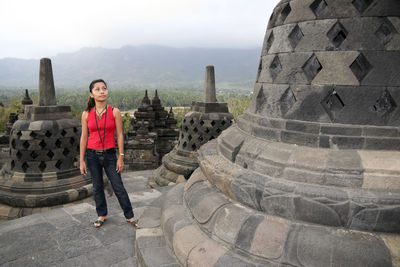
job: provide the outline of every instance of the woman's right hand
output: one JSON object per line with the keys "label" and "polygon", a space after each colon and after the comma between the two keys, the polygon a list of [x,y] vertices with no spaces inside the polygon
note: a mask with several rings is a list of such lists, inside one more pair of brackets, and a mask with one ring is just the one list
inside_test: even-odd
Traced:
{"label": "woman's right hand", "polygon": [[80,171],[82,175],[86,176],[87,174],[87,170],[86,163],[84,161],[80,161]]}

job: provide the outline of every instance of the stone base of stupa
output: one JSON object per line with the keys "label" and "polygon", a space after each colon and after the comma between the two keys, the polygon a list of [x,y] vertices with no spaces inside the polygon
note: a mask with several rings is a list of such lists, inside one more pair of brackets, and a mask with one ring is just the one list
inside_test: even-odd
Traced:
{"label": "stone base of stupa", "polygon": [[[161,218],[161,232],[157,234],[164,237],[167,245],[182,266],[398,266],[400,262],[400,242],[398,218],[399,211],[397,191],[365,189],[348,188],[306,184],[299,181],[275,178],[258,173],[248,166],[247,169],[235,164],[220,152],[227,137],[209,142],[199,150],[199,167],[186,183],[179,184],[169,191],[163,203]],[[371,151],[361,159],[366,163],[378,152]],[[310,156],[308,148],[296,146],[304,157]],[[241,151],[237,157],[243,157],[246,147],[252,145],[244,140]],[[279,154],[273,144],[267,144],[278,158]],[[147,234],[150,229],[140,229],[141,238]],[[229,129],[230,135],[238,129],[234,126]],[[392,173],[397,172],[392,168],[400,168],[390,165]],[[136,254],[141,255],[140,247]],[[319,165],[310,161],[310,165]],[[391,151],[386,156],[392,157]]]}
{"label": "stone base of stupa", "polygon": [[153,180],[157,185],[162,186],[166,186],[172,183],[184,182],[178,177],[182,176],[186,176],[190,172],[191,172],[198,167],[197,158],[197,152],[184,150],[175,147],[172,151],[164,156],[162,160],[162,165],[156,169],[153,176]]}

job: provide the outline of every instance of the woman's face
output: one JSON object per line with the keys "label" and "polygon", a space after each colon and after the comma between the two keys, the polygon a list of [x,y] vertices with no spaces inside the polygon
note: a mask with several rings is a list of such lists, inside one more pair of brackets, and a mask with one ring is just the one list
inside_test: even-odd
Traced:
{"label": "woman's face", "polygon": [[108,91],[106,85],[102,82],[98,82],[94,84],[91,92],[90,95],[92,97],[96,100],[94,101],[106,101],[108,97]]}

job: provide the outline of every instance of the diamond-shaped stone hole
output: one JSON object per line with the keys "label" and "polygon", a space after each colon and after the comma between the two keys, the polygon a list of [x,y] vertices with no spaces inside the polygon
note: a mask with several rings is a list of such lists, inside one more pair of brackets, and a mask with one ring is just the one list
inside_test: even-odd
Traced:
{"label": "diamond-shaped stone hole", "polygon": [[187,144],[186,140],[182,145],[185,149],[187,145]]}
{"label": "diamond-shaped stone hole", "polygon": [[46,168],[46,163],[43,161],[41,161],[41,162],[38,167],[39,167],[39,169],[42,173]]}
{"label": "diamond-shaped stone hole", "polygon": [[316,16],[317,17],[319,17],[323,11],[328,6],[325,0],[316,0],[309,6],[310,8]]}
{"label": "diamond-shaped stone hole", "polygon": [[77,127],[73,127],[73,132],[76,133],[78,132],[78,128]]}
{"label": "diamond-shaped stone hole", "polygon": [[223,121],[222,119],[221,124],[223,127],[226,123],[226,121],[224,120]]}
{"label": "diamond-shaped stone hole", "polygon": [[188,127],[186,125],[184,128],[185,132],[189,131],[188,130]]}
{"label": "diamond-shaped stone hole", "polygon": [[194,124],[194,120],[192,118],[190,121],[191,126],[192,125]]}
{"label": "diamond-shaped stone hole", "polygon": [[354,75],[355,75],[359,82],[361,82],[370,71],[372,68],[372,66],[368,61],[365,56],[361,53],[359,55],[350,66],[350,68]]}
{"label": "diamond-shaped stone hole", "polygon": [[379,38],[381,42],[385,45],[390,42],[393,36],[393,35],[397,33],[397,31],[391,22],[386,18],[385,17],[383,22],[375,33],[375,35]]}
{"label": "diamond-shaped stone hole", "polygon": [[282,9],[281,14],[281,22],[284,23],[284,21],[285,21],[287,17],[290,13],[292,9],[291,8],[290,3],[287,3],[285,7]]}
{"label": "diamond-shaped stone hole", "polygon": [[215,126],[216,122],[213,120],[211,123],[212,126]]}
{"label": "diamond-shaped stone hole", "polygon": [[208,133],[210,132],[209,128],[206,128],[205,132]]}
{"label": "diamond-shaped stone hole", "polygon": [[196,133],[198,132],[198,128],[196,127],[192,130]]}
{"label": "diamond-shaped stone hole", "polygon": [[190,134],[188,137],[189,142],[190,141],[192,140],[192,136]]}
{"label": "diamond-shaped stone hole", "polygon": [[35,152],[37,151],[32,151],[30,155],[33,159],[36,159],[39,155]]}
{"label": "diamond-shaped stone hole", "polygon": [[223,131],[219,128],[217,128],[216,132],[219,134]]}
{"label": "diamond-shaped stone hole", "polygon": [[290,43],[293,49],[295,49],[299,42],[303,39],[304,35],[299,26],[297,25],[296,25],[291,32],[288,37]]}
{"label": "diamond-shaped stone hole", "polygon": [[15,165],[15,161],[13,159],[11,162],[11,169],[14,169]]}
{"label": "diamond-shaped stone hole", "polygon": [[22,158],[22,153],[18,150],[16,154],[17,158],[20,159]]}
{"label": "diamond-shaped stone hole", "polygon": [[334,45],[337,48],[341,45],[346,38],[347,38],[348,32],[340,22],[336,22],[329,31],[328,30],[327,36],[329,39]]}
{"label": "diamond-shaped stone hole", "polygon": [[273,79],[275,79],[277,76],[282,70],[281,61],[280,63],[279,56],[276,55],[272,61],[269,68],[270,69],[270,73]]}
{"label": "diamond-shaped stone hole", "polygon": [[27,162],[23,162],[22,166],[21,166],[24,172],[26,172],[29,167],[29,164]]}
{"label": "diamond-shaped stone hole", "polygon": [[64,156],[67,156],[70,152],[71,151],[67,148],[64,148],[63,153]]}
{"label": "diamond-shaped stone hole", "polygon": [[45,135],[48,139],[49,138],[52,136],[52,133],[49,131],[46,131]]}
{"label": "diamond-shaped stone hole", "polygon": [[53,158],[55,154],[54,153],[52,150],[49,150],[47,154],[47,155],[51,160]]}
{"label": "diamond-shaped stone hole", "polygon": [[55,165],[56,168],[61,169],[62,161],[60,160],[58,160]]}
{"label": "diamond-shaped stone hole", "polygon": [[309,82],[313,82],[312,81],[318,74],[322,69],[323,68],[315,54],[313,54],[305,63],[302,67],[303,70]]}
{"label": "diamond-shaped stone hole", "polygon": [[30,145],[28,141],[24,141],[23,144],[22,144],[25,149],[28,149]]}
{"label": "diamond-shaped stone hole", "polygon": [[42,149],[46,147],[47,144],[46,143],[43,139],[39,144]]}
{"label": "diamond-shaped stone hole", "polygon": [[384,115],[392,113],[397,107],[397,105],[395,101],[389,91],[386,89],[382,94],[373,107],[376,112],[381,115],[384,116]]}
{"label": "diamond-shaped stone hole", "polygon": [[183,119],[183,123],[186,123],[186,119]]}
{"label": "diamond-shaped stone hole", "polygon": [[201,143],[204,139],[202,136],[199,136],[198,139]]}
{"label": "diamond-shaped stone hole", "polygon": [[20,131],[18,131],[16,135],[17,135],[18,139],[19,138],[22,136],[22,132]]}
{"label": "diamond-shaped stone hole", "polygon": [[285,115],[293,106],[296,102],[297,101],[292,89],[289,87],[282,95],[279,102],[282,114],[283,115]]}
{"label": "diamond-shaped stone hole", "polygon": [[321,104],[333,122],[335,121],[338,113],[343,109],[345,105],[343,101],[334,88],[322,101]]}
{"label": "diamond-shaped stone hole", "polygon": [[248,167],[248,165],[245,161],[243,164],[243,168],[247,169]]}
{"label": "diamond-shaped stone hole", "polygon": [[194,145],[193,143],[192,148],[193,151],[197,149],[197,147],[195,143]]}
{"label": "diamond-shaped stone hole", "polygon": [[360,13],[361,14],[371,5],[374,0],[353,0],[352,3],[353,5]]}
{"label": "diamond-shaped stone hole", "polygon": [[201,127],[202,126],[205,124],[204,120],[201,120],[200,123]]}
{"label": "diamond-shaped stone hole", "polygon": [[[275,38],[274,39],[274,34],[272,30],[267,40],[266,52],[268,53],[273,43]],[[262,63],[260,60],[260,65],[262,68]]]}
{"label": "diamond-shaped stone hole", "polygon": [[72,136],[69,141],[72,146],[75,142],[75,140]]}
{"label": "diamond-shaped stone hole", "polygon": [[62,143],[60,140],[61,139],[57,139],[55,143],[56,147],[59,148],[61,147]]}
{"label": "diamond-shaped stone hole", "polygon": [[184,134],[182,132],[181,134],[181,138],[184,138]]}
{"label": "diamond-shaped stone hole", "polygon": [[29,135],[33,138],[35,138],[37,135],[33,130]]}
{"label": "diamond-shaped stone hole", "polygon": [[11,145],[14,150],[16,147],[16,143],[14,139],[11,141]]}
{"label": "diamond-shaped stone hole", "polygon": [[64,136],[68,133],[63,129],[61,132],[61,135]]}
{"label": "diamond-shaped stone hole", "polygon": [[209,140],[211,140],[215,139],[214,135],[213,137],[212,135]]}

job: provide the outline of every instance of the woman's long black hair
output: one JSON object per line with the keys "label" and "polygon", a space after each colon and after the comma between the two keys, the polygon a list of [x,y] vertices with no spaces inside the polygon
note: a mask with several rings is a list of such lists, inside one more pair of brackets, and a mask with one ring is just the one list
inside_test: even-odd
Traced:
{"label": "woman's long black hair", "polygon": [[[95,101],[94,98],[90,97],[90,94],[89,96],[86,109],[85,110],[89,112],[95,105]],[[107,87],[107,86],[106,82],[102,79],[95,79],[97,80],[93,80],[90,84],[89,86],[89,90],[91,93],[94,86],[94,84],[99,83],[97,82],[101,82],[104,83],[106,87]]]}

